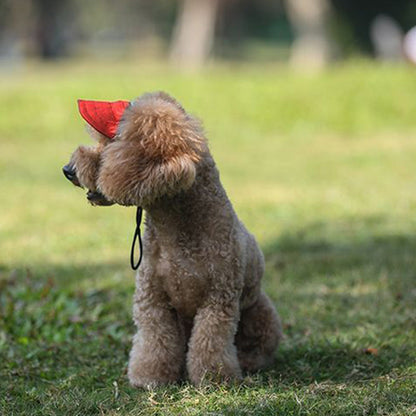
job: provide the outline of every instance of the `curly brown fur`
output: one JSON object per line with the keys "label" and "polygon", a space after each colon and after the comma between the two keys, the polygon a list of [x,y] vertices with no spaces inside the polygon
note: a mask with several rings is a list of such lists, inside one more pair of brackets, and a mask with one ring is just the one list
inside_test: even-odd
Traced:
{"label": "curly brown fur", "polygon": [[132,102],[125,112],[114,141],[100,142],[96,149],[78,148],[71,160],[81,184],[102,193],[109,201],[124,205],[142,206],[147,212],[144,238],[144,259],[136,278],[136,289],[133,314],[138,330],[133,342],[128,371],[130,382],[135,386],[153,386],[178,381],[185,372],[196,386],[204,380],[227,380],[240,378],[243,370],[255,371],[271,363],[281,335],[281,325],[277,314],[271,302],[259,287],[264,268],[263,256],[254,238],[239,220],[220,182],[218,171],[210,153],[199,122],[185,111],[176,100],[163,93],[144,94]]}

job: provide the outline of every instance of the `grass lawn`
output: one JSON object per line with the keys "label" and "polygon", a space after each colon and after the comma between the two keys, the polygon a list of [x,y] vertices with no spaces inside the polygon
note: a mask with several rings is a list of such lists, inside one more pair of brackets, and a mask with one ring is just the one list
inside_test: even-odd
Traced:
{"label": "grass lawn", "polygon": [[[353,62],[313,76],[295,74],[283,67],[215,67],[199,75],[175,74],[166,68],[138,63],[110,64],[62,64],[44,66],[33,64],[27,69],[0,78],[0,415],[332,415],[416,415],[416,76],[414,68]],[[263,285],[279,309],[285,328],[285,338],[272,369],[246,377],[241,385],[194,388],[187,383],[148,391],[131,389],[126,378],[127,359],[134,328],[130,317],[135,276],[129,267],[128,257],[134,226],[134,208],[95,208],[88,205],[83,192],[69,185],[60,172],[76,145],[89,142],[76,108],[76,98],[114,99],[131,97],[160,88],[176,96],[188,109],[202,117],[226,189],[241,218],[258,239],[265,252],[267,267]]]}

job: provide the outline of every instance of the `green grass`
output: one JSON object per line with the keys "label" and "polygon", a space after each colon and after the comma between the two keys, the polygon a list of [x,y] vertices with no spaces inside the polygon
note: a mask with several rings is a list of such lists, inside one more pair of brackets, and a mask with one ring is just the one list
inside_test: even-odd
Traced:
{"label": "green grass", "polygon": [[[176,74],[160,65],[100,62],[95,65],[85,64],[34,65],[18,74],[1,76],[0,89],[0,415],[8,415],[370,415],[408,415],[416,413],[416,84],[413,68],[357,62],[333,68],[316,76],[299,75],[279,66],[214,67],[199,75]],[[226,188],[242,220],[257,237],[265,253],[267,266],[263,285],[279,309],[285,328],[286,337],[270,370],[246,377],[242,385],[195,388],[186,383],[150,391],[132,390],[126,379],[126,363],[134,328],[130,318],[134,278],[127,261],[134,224],[134,210],[120,207],[94,208],[88,205],[82,191],[70,186],[60,172],[76,145],[89,142],[76,108],[76,98],[114,99],[130,98],[153,89],[164,89],[176,96],[187,108],[202,117]],[[368,348],[376,349],[377,354],[368,353]]]}

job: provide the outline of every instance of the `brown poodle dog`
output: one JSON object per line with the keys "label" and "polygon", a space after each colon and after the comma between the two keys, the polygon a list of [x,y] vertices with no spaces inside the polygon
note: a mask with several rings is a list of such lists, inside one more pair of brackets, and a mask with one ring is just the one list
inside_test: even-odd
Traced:
{"label": "brown poodle dog", "polygon": [[134,338],[128,369],[129,379],[133,386],[149,387],[177,381],[187,373],[192,383],[198,385],[204,380],[228,380],[241,378],[242,370],[255,371],[268,365],[272,360],[281,335],[281,325],[277,314],[270,300],[261,289],[260,282],[264,269],[263,256],[255,240],[238,218],[220,182],[219,174],[206,142],[200,123],[185,111],[177,101],[164,93],[158,92],[144,95],[126,105],[112,139],[92,129],[92,134],[99,142],[94,148],[80,147],[74,152],[63,172],[73,183],[88,189],[88,198],[95,205],[117,204],[143,207],[146,212],[146,228],[143,239],[144,257],[136,278],[136,290],[134,298],[134,318],[138,331]]}

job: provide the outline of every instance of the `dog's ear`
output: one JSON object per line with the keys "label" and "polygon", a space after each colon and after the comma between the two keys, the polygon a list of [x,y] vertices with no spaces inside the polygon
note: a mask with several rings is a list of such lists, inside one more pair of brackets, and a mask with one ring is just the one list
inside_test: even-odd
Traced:
{"label": "dog's ear", "polygon": [[123,115],[119,128],[118,139],[112,143],[108,144],[103,151],[98,182],[99,189],[108,199],[123,205],[135,205],[148,206],[158,198],[167,195],[173,195],[192,186],[196,175],[196,166],[207,148],[200,124],[197,120],[187,114],[179,104],[172,98],[163,93],[155,93],[145,95],[132,102]]}

